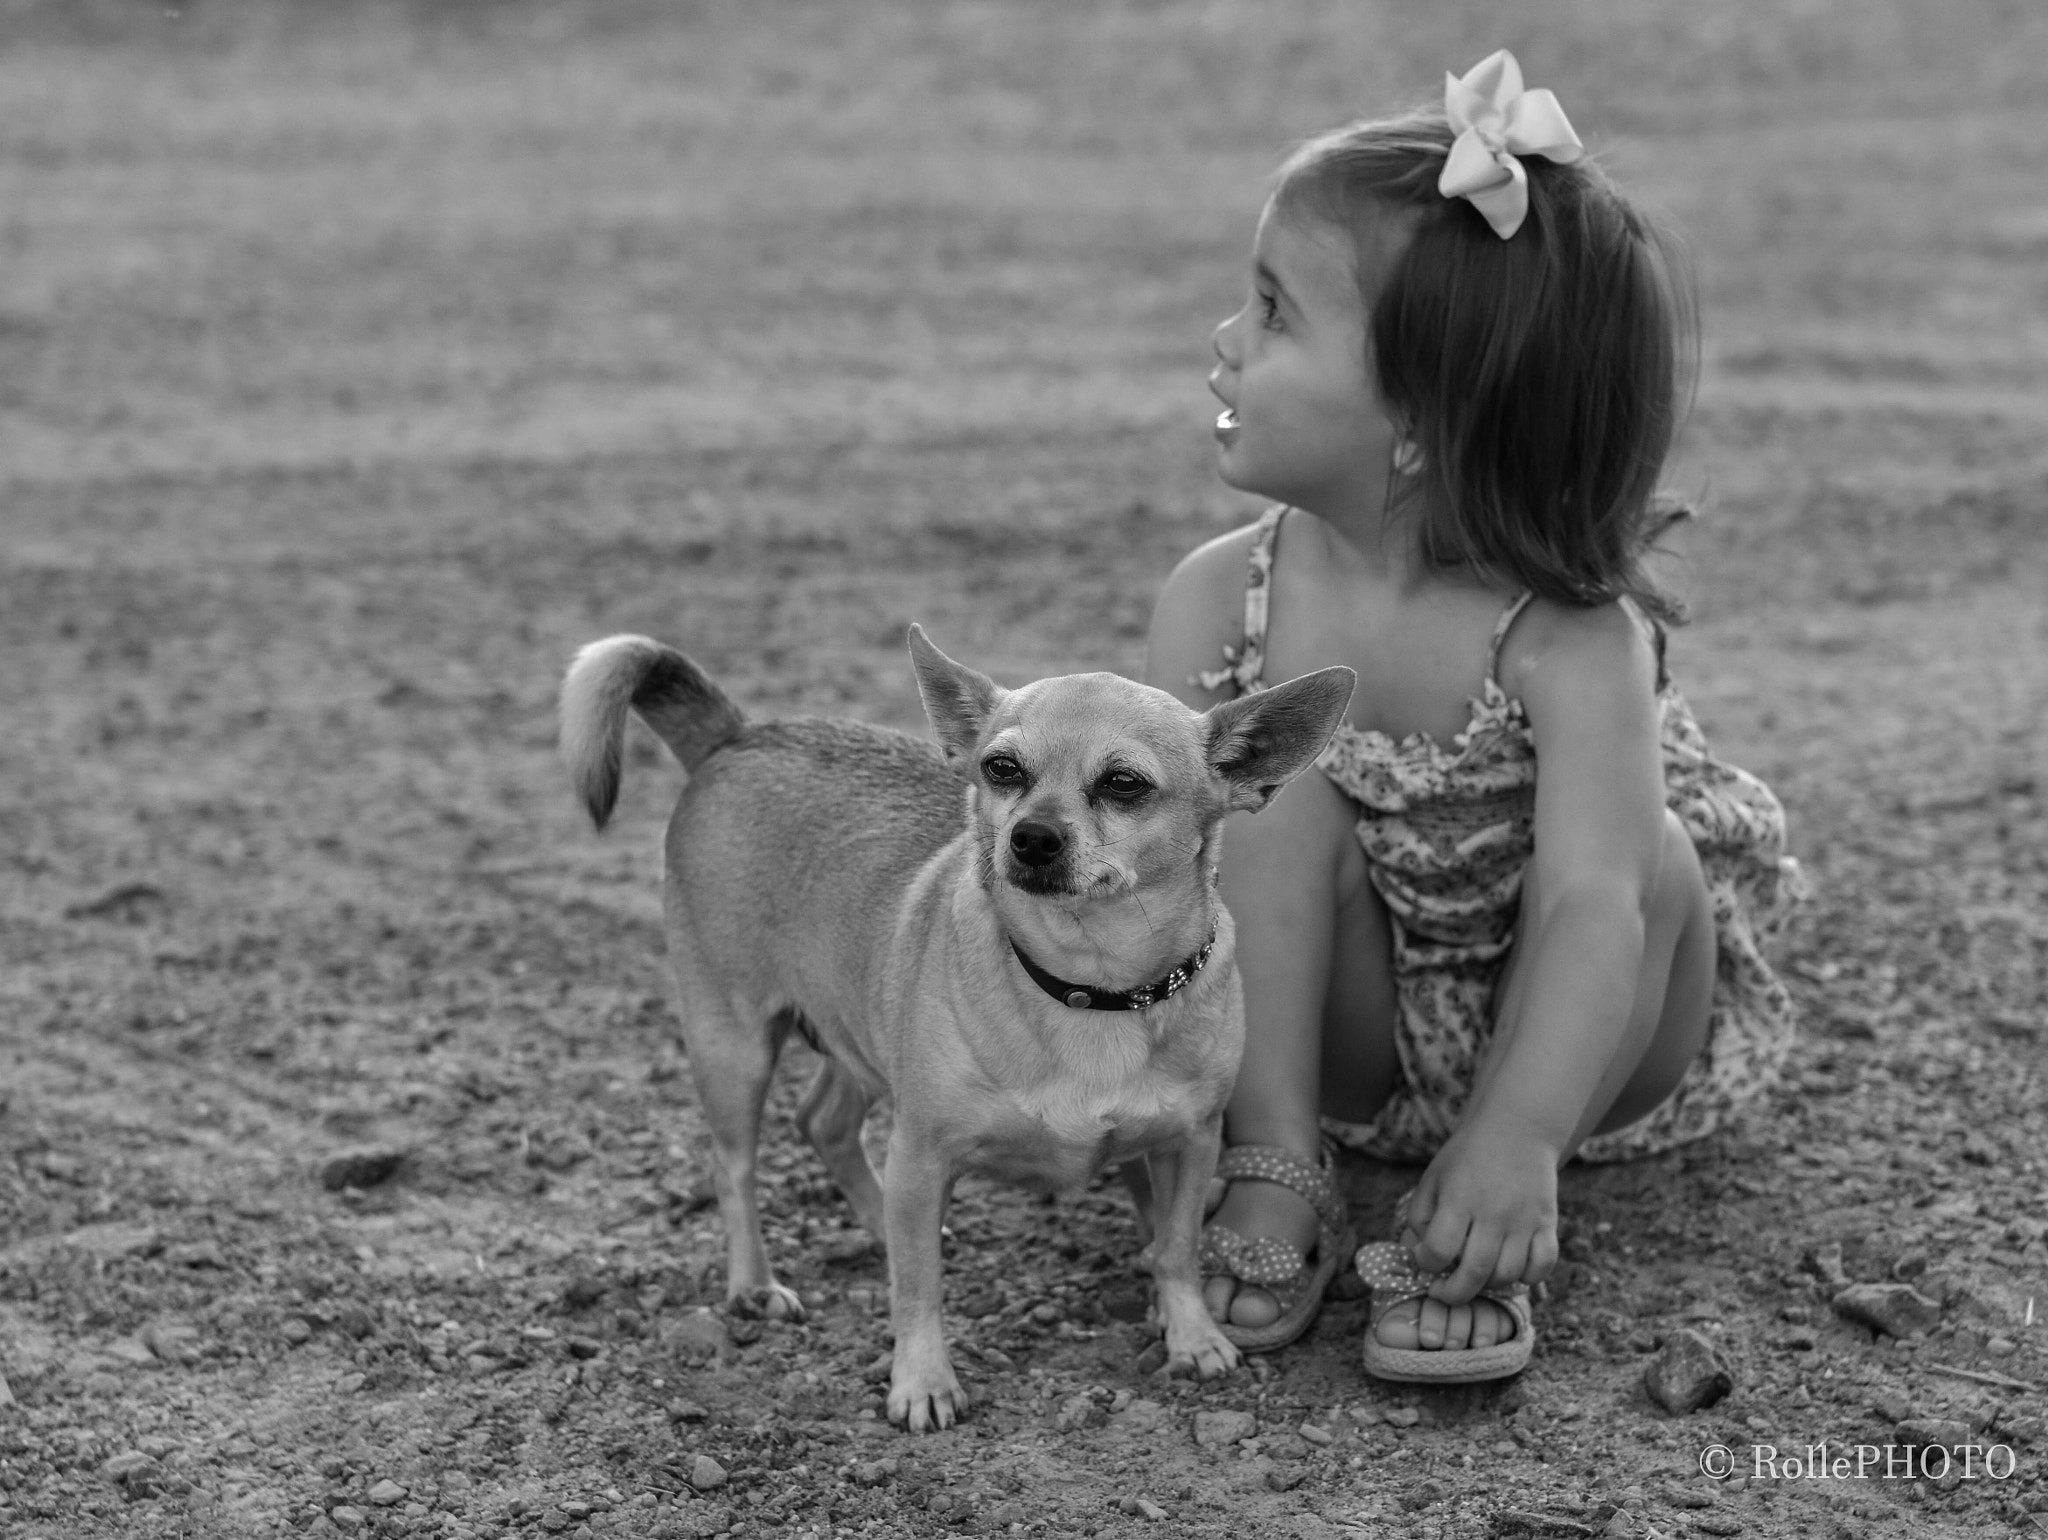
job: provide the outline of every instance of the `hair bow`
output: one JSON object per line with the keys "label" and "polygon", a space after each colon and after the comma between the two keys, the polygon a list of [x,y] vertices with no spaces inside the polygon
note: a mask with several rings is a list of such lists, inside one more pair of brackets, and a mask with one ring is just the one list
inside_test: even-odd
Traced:
{"label": "hair bow", "polygon": [[1528,205],[1527,174],[1518,157],[1538,154],[1558,163],[1570,163],[1583,155],[1583,147],[1550,89],[1524,91],[1519,63],[1505,48],[1490,55],[1461,78],[1446,75],[1445,111],[1456,136],[1437,186],[1444,198],[1468,198],[1503,240],[1511,238],[1525,220]]}

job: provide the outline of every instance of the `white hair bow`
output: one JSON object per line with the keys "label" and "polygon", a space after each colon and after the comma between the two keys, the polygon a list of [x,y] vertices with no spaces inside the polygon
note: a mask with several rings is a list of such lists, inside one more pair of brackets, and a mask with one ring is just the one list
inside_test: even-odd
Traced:
{"label": "white hair bow", "polygon": [[1528,205],[1527,174],[1518,157],[1538,154],[1558,163],[1570,163],[1583,155],[1583,147],[1550,89],[1525,91],[1518,61],[1504,48],[1487,57],[1461,78],[1446,75],[1445,110],[1451,125],[1458,132],[1437,185],[1442,196],[1468,198],[1503,240],[1511,238],[1525,220]]}

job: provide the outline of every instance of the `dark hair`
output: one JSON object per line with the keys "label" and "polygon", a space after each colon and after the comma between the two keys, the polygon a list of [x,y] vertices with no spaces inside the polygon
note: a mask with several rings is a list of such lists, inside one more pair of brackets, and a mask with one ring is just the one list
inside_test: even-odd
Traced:
{"label": "dark hair", "polygon": [[[1432,567],[1466,566],[1507,576],[1551,600],[1588,607],[1627,596],[1660,621],[1681,619],[1680,605],[1650,580],[1642,563],[1656,536],[1691,510],[1656,493],[1692,385],[1697,325],[1689,276],[1675,247],[1586,159],[1567,165],[1527,156],[1529,212],[1517,234],[1503,241],[1467,199],[1444,199],[1436,185],[1455,135],[1441,112],[1422,111],[1343,127],[1304,144],[1280,168],[1280,207],[1308,210],[1352,232],[1360,290],[1368,309],[1369,363],[1389,413],[1423,453],[1418,488],[1421,553]],[[1392,257],[1364,232],[1384,234],[1389,213],[1409,236]]]}

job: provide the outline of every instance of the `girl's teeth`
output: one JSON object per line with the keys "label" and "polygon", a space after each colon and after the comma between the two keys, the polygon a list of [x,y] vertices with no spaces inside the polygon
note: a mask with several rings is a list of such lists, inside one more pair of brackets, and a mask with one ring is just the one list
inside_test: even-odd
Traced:
{"label": "girl's teeth", "polygon": [[1227,408],[1218,415],[1215,425],[1218,430],[1226,430],[1235,429],[1238,425],[1237,414],[1234,409]]}

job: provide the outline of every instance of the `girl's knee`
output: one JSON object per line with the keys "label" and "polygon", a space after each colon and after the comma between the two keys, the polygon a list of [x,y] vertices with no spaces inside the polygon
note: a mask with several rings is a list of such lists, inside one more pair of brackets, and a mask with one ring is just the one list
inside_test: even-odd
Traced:
{"label": "girl's knee", "polygon": [[1680,929],[1707,904],[1704,876],[1692,838],[1678,814],[1667,808],[1664,817],[1663,846],[1657,885],[1652,899],[1650,919],[1653,926],[1661,922]]}

